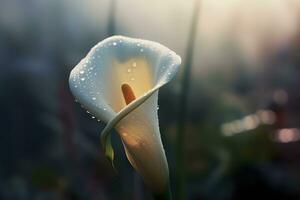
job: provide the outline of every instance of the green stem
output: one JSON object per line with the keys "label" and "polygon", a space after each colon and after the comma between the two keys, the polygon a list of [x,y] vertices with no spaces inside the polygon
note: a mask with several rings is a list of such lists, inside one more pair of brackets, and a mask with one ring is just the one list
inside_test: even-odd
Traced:
{"label": "green stem", "polygon": [[195,0],[194,10],[193,13],[191,25],[189,35],[187,48],[185,61],[183,75],[181,85],[181,92],[179,102],[179,109],[178,124],[176,142],[176,191],[175,200],[182,200],[186,198],[185,189],[185,178],[184,155],[185,131],[185,124],[187,116],[187,104],[190,86],[190,80],[192,64],[194,51],[194,47],[197,29],[198,20],[199,16],[200,0]]}
{"label": "green stem", "polygon": [[153,194],[153,196],[154,200],[172,200],[172,196],[170,188],[170,186],[168,186],[168,187],[165,192],[164,192],[160,194]]}
{"label": "green stem", "polygon": [[108,21],[107,30],[107,36],[110,36],[115,35],[115,21],[116,11],[116,7],[117,3],[116,0],[111,0],[110,4]]}

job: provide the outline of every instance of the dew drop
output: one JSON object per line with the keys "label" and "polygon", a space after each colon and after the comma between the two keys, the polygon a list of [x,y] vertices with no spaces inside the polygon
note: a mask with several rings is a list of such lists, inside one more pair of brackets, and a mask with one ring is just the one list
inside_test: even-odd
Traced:
{"label": "dew drop", "polygon": [[129,79],[132,81],[134,81],[136,79],[132,77],[132,78]]}
{"label": "dew drop", "polygon": [[137,46],[140,46],[140,43],[137,43]]}
{"label": "dew drop", "polygon": [[104,108],[102,109],[105,111],[108,109]]}
{"label": "dew drop", "polygon": [[90,118],[95,119],[95,117],[93,116]]}
{"label": "dew drop", "polygon": [[80,74],[84,74],[84,71],[82,70],[81,69]]}
{"label": "dew drop", "polygon": [[127,70],[128,74],[129,73],[132,71],[129,67]]}
{"label": "dew drop", "polygon": [[76,85],[73,87],[77,88],[79,86]]}
{"label": "dew drop", "polygon": [[133,67],[136,67],[137,65],[136,61],[135,63],[134,61],[132,64]]}
{"label": "dew drop", "polygon": [[96,100],[96,97],[92,97],[92,100]]}
{"label": "dew drop", "polygon": [[140,48],[140,52],[143,52],[144,51],[143,47],[141,50]]}
{"label": "dew drop", "polygon": [[88,112],[87,110],[86,113],[90,114],[89,110]]}
{"label": "dew drop", "polygon": [[85,79],[86,78],[81,78],[81,81],[84,81]]}
{"label": "dew drop", "polygon": [[118,44],[115,42],[113,42],[113,45],[116,46]]}

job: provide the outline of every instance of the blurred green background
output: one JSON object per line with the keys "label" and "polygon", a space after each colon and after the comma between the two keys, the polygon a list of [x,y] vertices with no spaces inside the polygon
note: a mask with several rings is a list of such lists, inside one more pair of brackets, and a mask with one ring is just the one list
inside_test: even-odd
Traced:
{"label": "blurred green background", "polygon": [[[169,163],[172,190],[176,197],[179,190],[185,199],[197,200],[280,199],[285,200],[300,199],[300,31],[300,0],[153,0],[149,1],[127,0],[0,0],[0,178],[0,199],[7,200],[60,200],[152,199],[139,176],[135,173],[126,158],[119,137],[114,133],[117,173],[112,170],[100,147],[99,135],[105,124],[97,122],[76,103],[68,88],[69,71],[80,61],[96,43],[111,35],[122,35],[157,41],[178,53],[184,60],[177,78],[159,92],[159,117],[162,137]],[[176,156],[181,155],[179,164]],[[178,134],[183,139],[178,141]]]}

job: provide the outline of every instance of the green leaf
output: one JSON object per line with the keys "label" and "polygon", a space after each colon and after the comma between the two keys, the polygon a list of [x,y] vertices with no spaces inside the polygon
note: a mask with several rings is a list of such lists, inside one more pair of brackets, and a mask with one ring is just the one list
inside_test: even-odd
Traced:
{"label": "green leaf", "polygon": [[111,139],[111,134],[109,134],[107,140],[105,147],[105,156],[107,157],[111,164],[113,168],[114,169],[115,169],[114,164],[114,150],[112,146]]}

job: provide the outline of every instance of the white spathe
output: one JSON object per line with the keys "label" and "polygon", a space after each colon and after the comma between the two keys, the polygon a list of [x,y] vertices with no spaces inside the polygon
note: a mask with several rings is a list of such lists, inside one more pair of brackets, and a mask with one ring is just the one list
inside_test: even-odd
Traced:
{"label": "white spathe", "polygon": [[[102,133],[102,144],[106,145],[109,133],[112,128],[116,128],[123,142],[127,157],[132,165],[140,174],[143,178],[145,182],[153,191],[158,193],[164,190],[168,183],[169,175],[168,166],[160,136],[157,112],[158,89],[170,81],[174,76],[178,70],[181,60],[179,56],[169,49],[158,43],[146,40],[137,39],[120,36],[113,36],[102,41],[92,48],[86,57],[79,62],[71,72],[69,80],[70,89],[78,101],[93,115],[107,124]],[[121,88],[122,84],[128,84],[132,89],[137,99],[126,105]]]}

